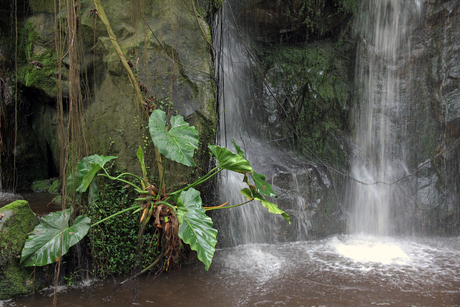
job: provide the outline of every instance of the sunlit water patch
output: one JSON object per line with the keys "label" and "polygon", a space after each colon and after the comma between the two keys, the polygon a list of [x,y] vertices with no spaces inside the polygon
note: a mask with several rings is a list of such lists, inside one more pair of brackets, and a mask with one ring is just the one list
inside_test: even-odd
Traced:
{"label": "sunlit water patch", "polygon": [[368,262],[379,263],[387,265],[394,264],[404,265],[410,263],[410,257],[405,253],[401,247],[390,238],[381,238],[369,236],[359,236],[357,237],[348,238],[345,240],[340,240],[336,238],[331,240],[331,244],[336,250],[338,254],[352,259],[356,262],[361,262],[365,263]]}

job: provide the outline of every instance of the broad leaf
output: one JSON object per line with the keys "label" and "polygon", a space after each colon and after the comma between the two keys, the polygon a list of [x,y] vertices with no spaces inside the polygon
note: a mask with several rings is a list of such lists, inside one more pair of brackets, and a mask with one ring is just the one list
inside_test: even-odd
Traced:
{"label": "broad leaf", "polygon": [[95,154],[84,158],[77,164],[77,167],[73,174],[69,176],[68,181],[68,185],[70,189],[74,186],[76,191],[82,193],[86,191],[92,180],[98,171],[103,168],[105,164],[109,161],[118,158],[115,156],[104,156]]}
{"label": "broad leaf", "polygon": [[186,214],[179,213],[181,210],[178,203],[178,215],[180,214],[183,220],[179,228],[179,237],[186,243],[190,245],[191,249],[197,251],[198,259],[205,264],[205,269],[208,270],[211,264],[215,250],[217,230],[213,228],[213,223],[210,217],[205,214],[205,210],[202,206],[202,201],[200,196],[200,192],[192,188],[188,190],[181,192],[180,198],[182,199],[182,204],[187,210]]}
{"label": "broad leaf", "polygon": [[183,219],[184,215],[188,212],[187,208],[185,206],[181,197],[177,195],[171,195],[172,198],[176,204],[177,208],[176,213],[180,226],[183,222]]}
{"label": "broad leaf", "polygon": [[284,212],[283,210],[279,209],[277,205],[266,200],[264,198],[262,195],[257,195],[257,193],[254,193],[255,195],[254,199],[259,201],[263,204],[262,205],[268,209],[270,213],[282,215],[285,220],[289,222],[289,224],[291,224],[289,215]]}
{"label": "broad leaf", "polygon": [[249,162],[241,155],[235,154],[226,148],[221,147],[216,145],[209,145],[208,147],[216,158],[218,162],[218,166],[221,168],[237,172],[243,173],[250,172],[254,172]]}
{"label": "broad leaf", "polygon": [[243,196],[249,200],[249,201],[254,200],[254,198],[252,194],[252,191],[251,190],[247,188],[243,188],[240,192]]}
{"label": "broad leaf", "polygon": [[240,148],[240,146],[238,146],[234,140],[235,139],[231,139],[231,141],[234,145],[238,155],[239,155],[243,157],[244,157],[244,153],[243,152]]}
{"label": "broad leaf", "polygon": [[67,253],[70,247],[79,242],[87,233],[90,227],[90,218],[83,216],[77,217],[71,227],[69,227],[70,209],[52,213],[47,216],[42,218],[40,224],[35,227],[33,232],[29,236],[22,251],[22,256],[20,262],[25,266],[42,266],[56,262],[59,258]]}
{"label": "broad leaf", "polygon": [[251,175],[256,187],[257,187],[258,191],[264,195],[271,197],[278,197],[274,192],[271,187],[271,185],[265,182],[266,176],[262,174],[260,174],[253,172],[253,174]]}
{"label": "broad leaf", "polygon": [[168,132],[166,126],[166,112],[159,110],[154,110],[151,115],[149,121],[149,129],[154,145],[158,148],[159,152],[169,159],[178,162],[187,166],[195,166],[193,159],[194,150],[198,148],[198,132],[196,131],[194,126],[190,126],[187,122],[185,122],[182,116],[172,116],[170,121],[171,123],[171,127]]}

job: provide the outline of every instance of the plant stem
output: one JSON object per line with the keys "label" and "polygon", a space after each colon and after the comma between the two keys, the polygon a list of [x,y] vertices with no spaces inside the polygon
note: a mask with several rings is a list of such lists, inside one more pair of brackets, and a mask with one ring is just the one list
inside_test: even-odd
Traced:
{"label": "plant stem", "polygon": [[137,204],[133,206],[126,209],[120,211],[103,219],[102,220],[95,223],[91,225],[91,227],[95,226],[118,215],[123,213],[129,211],[133,210],[139,207],[139,205]]}
{"label": "plant stem", "polygon": [[159,255],[156,260],[151,264],[140,272],[131,277],[120,283],[120,285],[122,285],[128,281],[146,272],[156,265],[161,259],[162,259],[163,255]]}
{"label": "plant stem", "polygon": [[154,204],[162,204],[167,206],[173,209],[174,213],[176,213],[176,209],[170,204],[164,201],[159,201]]}
{"label": "plant stem", "polygon": [[[105,174],[98,174],[98,176],[105,176],[112,180],[117,180],[124,183],[128,184],[134,187],[136,191],[137,192],[141,194],[147,194],[148,192],[149,191],[144,191],[140,189],[134,184],[126,180],[119,178],[121,175],[114,177],[109,175],[105,168],[102,168],[103,171],[104,169]],[[132,175],[136,177],[138,176]],[[128,172],[127,174],[129,174]]]}
{"label": "plant stem", "polygon": [[210,207],[206,207],[205,210],[208,211],[214,210],[225,209],[237,207],[241,206],[253,201],[254,199],[250,200],[249,200],[243,203],[236,205],[221,207],[222,206]]}
{"label": "plant stem", "polygon": [[142,179],[136,175],[131,173],[123,173],[114,178],[118,178],[117,179],[121,177],[122,176],[126,175],[130,175],[134,177],[140,181],[142,181]]}
{"label": "plant stem", "polygon": [[[169,194],[170,196],[173,195],[181,193],[181,192],[198,185],[208,180],[223,170],[224,169],[219,169],[219,167],[215,167],[204,176],[199,179],[195,182],[177,191],[173,192]],[[219,171],[216,171],[217,170]]]}

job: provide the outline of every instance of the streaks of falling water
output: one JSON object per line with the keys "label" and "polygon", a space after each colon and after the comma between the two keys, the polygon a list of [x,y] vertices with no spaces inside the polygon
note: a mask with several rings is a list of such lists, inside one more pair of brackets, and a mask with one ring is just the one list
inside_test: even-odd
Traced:
{"label": "streaks of falling water", "polygon": [[[401,200],[396,196],[394,185],[384,183],[390,183],[407,174],[405,158],[408,149],[403,146],[399,141],[405,134],[405,127],[403,123],[405,119],[404,109],[400,97],[401,86],[405,81],[400,73],[400,67],[407,61],[406,56],[410,47],[409,41],[411,33],[411,28],[408,21],[417,19],[412,16],[420,13],[422,3],[418,1],[380,0],[378,1],[363,1],[360,9],[358,21],[362,37],[357,56],[357,64],[355,76],[358,89],[358,106],[354,111],[356,158],[352,163],[352,176],[363,182],[376,184],[365,185],[357,182],[351,183],[351,192],[348,198],[352,208],[352,217],[349,221],[349,232],[354,233],[365,233],[379,235],[388,235],[392,233],[390,215],[392,206],[402,206]],[[415,9],[410,8],[415,5]]]}

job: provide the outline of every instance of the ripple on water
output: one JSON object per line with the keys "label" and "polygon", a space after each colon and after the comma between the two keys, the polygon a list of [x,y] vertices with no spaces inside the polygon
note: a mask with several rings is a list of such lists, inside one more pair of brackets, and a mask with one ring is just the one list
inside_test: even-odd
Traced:
{"label": "ripple on water", "polygon": [[[207,307],[224,306],[365,306],[377,305],[404,306],[460,306],[460,238],[421,238],[413,237],[383,238],[356,236],[336,236],[322,240],[276,244],[254,244],[218,250],[209,271],[205,271],[202,263],[184,266],[177,270],[166,273],[154,280],[141,277],[141,291],[135,303],[146,307],[154,302],[159,306],[170,306],[173,301],[175,306],[198,306]],[[125,306],[130,297],[130,290],[114,286],[110,279],[79,289],[69,289],[59,294],[59,306],[75,306],[76,300],[92,306],[105,306],[109,299],[111,306]],[[29,306],[48,305],[51,299],[45,294],[46,300],[41,297],[19,299],[5,304],[5,306]],[[363,250],[365,255],[359,255]]]}

